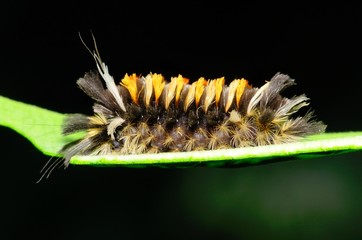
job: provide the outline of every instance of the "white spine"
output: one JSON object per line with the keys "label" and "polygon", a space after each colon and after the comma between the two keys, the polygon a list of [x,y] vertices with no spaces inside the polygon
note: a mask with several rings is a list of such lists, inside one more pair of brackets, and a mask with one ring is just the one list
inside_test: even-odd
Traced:
{"label": "white spine", "polygon": [[118,104],[122,110],[126,112],[126,109],[122,98],[119,93],[118,89],[115,83],[114,78],[110,75],[108,71],[108,67],[102,62],[96,53],[93,54],[93,55],[96,61],[98,70],[105,82],[107,88],[113,96]]}
{"label": "white spine", "polygon": [[263,95],[265,91],[268,87],[269,86],[269,82],[268,82],[262,86],[254,95],[251,99],[248,106],[247,111],[248,116],[251,112],[260,101],[263,96]]}

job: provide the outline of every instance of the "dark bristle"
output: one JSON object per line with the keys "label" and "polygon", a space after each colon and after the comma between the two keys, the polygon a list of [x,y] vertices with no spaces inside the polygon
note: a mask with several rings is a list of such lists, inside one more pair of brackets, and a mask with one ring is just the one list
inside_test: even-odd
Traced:
{"label": "dark bristle", "polygon": [[275,116],[275,112],[270,108],[266,108],[262,113],[261,111],[260,117],[259,115],[258,121],[261,125],[266,126],[274,120]]}
{"label": "dark bristle", "polygon": [[87,130],[89,127],[89,120],[87,116],[82,114],[69,114],[65,119],[63,123],[62,129],[62,133],[65,135],[71,134],[76,132],[83,131]]}
{"label": "dark bristle", "polygon": [[[98,73],[92,71],[87,73],[86,73],[83,78],[78,79],[77,84],[81,90],[82,90],[89,96],[96,101],[96,103],[101,105],[103,106],[111,112],[113,113],[120,112],[120,108],[117,104],[116,100],[114,98],[107,89],[104,89],[104,87],[100,77]],[[96,107],[95,110],[97,109]]]}
{"label": "dark bristle", "polygon": [[245,90],[240,102],[240,107],[241,108],[237,109],[242,115],[246,115],[247,111],[247,108],[250,102],[250,101],[254,95],[257,90],[258,89],[253,88],[251,89],[247,89]]}

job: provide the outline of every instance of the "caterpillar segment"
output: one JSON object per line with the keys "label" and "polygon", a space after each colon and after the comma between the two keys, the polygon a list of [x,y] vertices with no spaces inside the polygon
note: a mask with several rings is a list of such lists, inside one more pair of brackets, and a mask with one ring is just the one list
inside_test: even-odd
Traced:
{"label": "caterpillar segment", "polygon": [[285,74],[277,73],[260,88],[252,87],[246,79],[236,79],[225,85],[225,77],[208,80],[202,77],[191,83],[183,76],[172,77],[170,81],[166,80],[161,74],[151,73],[145,76],[126,74],[117,85],[108,72],[107,66],[101,62],[97,62],[99,72],[89,72],[77,81],[78,86],[89,96],[95,100],[93,108],[95,116],[87,116],[80,114],[72,114],[67,117],[63,126],[64,135],[80,131],[86,131],[86,136],[82,139],[67,145],[62,149],[65,159],[65,163],[69,164],[70,158],[75,155],[123,154],[134,154],[189,151],[247,147],[283,143],[295,141],[307,135],[325,132],[326,125],[316,120],[312,111],[301,114],[299,110],[304,107],[309,105],[309,100],[304,94],[290,98],[281,95],[285,88],[295,85],[295,81]]}

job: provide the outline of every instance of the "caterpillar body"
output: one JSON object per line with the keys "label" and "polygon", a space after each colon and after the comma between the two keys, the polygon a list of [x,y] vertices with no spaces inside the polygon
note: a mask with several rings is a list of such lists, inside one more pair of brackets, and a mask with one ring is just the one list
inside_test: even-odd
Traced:
{"label": "caterpillar body", "polygon": [[71,158],[75,155],[138,154],[177,151],[211,150],[225,148],[235,148],[283,143],[295,141],[304,136],[324,132],[326,128],[325,123],[316,120],[313,111],[308,111],[301,115],[299,109],[309,105],[309,99],[304,94],[288,98],[280,95],[285,88],[295,85],[295,81],[286,74],[277,73],[261,87],[252,87],[246,79],[236,79],[225,85],[225,77],[208,80],[202,77],[192,83],[186,78],[181,75],[171,78],[169,82],[161,74],[151,73],[145,76],[133,74],[127,75],[116,84],[107,67],[101,59],[95,43],[95,51],[91,52],[96,62],[98,71],[90,71],[77,81],[77,86],[95,101],[93,107],[94,115],[72,114],[68,115],[62,128],[65,135],[81,131],[86,131],[85,137],[63,147],[61,153],[64,157],[64,165],[68,166]]}

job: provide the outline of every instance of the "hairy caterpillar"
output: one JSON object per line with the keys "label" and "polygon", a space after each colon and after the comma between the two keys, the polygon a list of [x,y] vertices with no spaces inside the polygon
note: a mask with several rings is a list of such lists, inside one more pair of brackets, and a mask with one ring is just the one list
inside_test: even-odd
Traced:
{"label": "hairy caterpillar", "polygon": [[64,165],[68,166],[70,159],[75,155],[131,154],[154,153],[169,151],[181,151],[210,150],[224,148],[235,148],[283,143],[294,141],[306,135],[325,132],[326,127],[324,123],[316,120],[312,111],[308,111],[302,115],[296,115],[302,107],[309,105],[308,98],[304,94],[290,98],[282,96],[281,91],[290,86],[295,85],[295,81],[285,74],[277,73],[260,88],[252,87],[246,79],[236,79],[225,85],[224,77],[208,80],[202,77],[190,84],[188,79],[180,75],[173,77],[168,81],[160,74],[153,73],[143,76],[134,74],[126,75],[117,85],[100,56],[93,36],[95,50],[91,51],[87,48],[95,59],[98,71],[87,73],[77,81],[77,86],[95,101],[93,106],[94,116],[88,116],[81,114],[70,114],[66,119],[62,128],[65,135],[81,131],[86,131],[86,136],[65,146],[60,152],[64,157]]}

